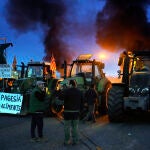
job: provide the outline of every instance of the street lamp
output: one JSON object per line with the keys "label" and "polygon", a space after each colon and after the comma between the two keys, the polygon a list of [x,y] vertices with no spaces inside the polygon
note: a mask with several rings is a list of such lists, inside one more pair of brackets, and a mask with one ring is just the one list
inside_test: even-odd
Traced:
{"label": "street lamp", "polygon": [[98,56],[102,62],[103,61],[106,60],[107,57],[106,54],[102,53],[101,52]]}

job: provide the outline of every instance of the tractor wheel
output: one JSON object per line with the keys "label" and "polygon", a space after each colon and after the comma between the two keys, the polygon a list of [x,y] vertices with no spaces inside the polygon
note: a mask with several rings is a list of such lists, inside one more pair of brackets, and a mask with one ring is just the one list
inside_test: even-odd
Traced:
{"label": "tractor wheel", "polygon": [[109,90],[108,95],[108,116],[110,121],[115,122],[119,122],[123,120],[123,114],[124,116],[123,107],[123,100],[124,92],[124,88],[119,86],[111,86],[113,87]]}

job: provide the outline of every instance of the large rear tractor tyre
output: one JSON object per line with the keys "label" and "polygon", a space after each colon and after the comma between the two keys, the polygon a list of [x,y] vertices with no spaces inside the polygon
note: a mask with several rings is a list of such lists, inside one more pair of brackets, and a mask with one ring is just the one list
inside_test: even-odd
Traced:
{"label": "large rear tractor tyre", "polygon": [[108,116],[110,121],[113,122],[119,122],[123,121],[124,114],[123,107],[123,100],[124,92],[124,88],[120,86],[111,86],[113,87],[109,90],[108,95]]}
{"label": "large rear tractor tyre", "polygon": [[106,115],[108,112],[108,93],[111,87],[111,83],[107,83],[107,84],[103,93],[102,94],[101,96],[100,94],[100,100],[101,98],[100,103],[98,109],[100,115]]}
{"label": "large rear tractor tyre", "polygon": [[102,95],[102,115],[104,115],[108,113],[108,93],[111,87],[111,83],[108,83],[106,86],[104,91]]}

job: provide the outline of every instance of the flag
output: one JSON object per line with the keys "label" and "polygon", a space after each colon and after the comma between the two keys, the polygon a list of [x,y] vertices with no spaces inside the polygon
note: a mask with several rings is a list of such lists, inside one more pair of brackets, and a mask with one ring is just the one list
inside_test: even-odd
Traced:
{"label": "flag", "polygon": [[54,54],[52,54],[50,62],[50,70],[53,72],[57,71],[56,70],[56,64],[55,59],[53,55]]}

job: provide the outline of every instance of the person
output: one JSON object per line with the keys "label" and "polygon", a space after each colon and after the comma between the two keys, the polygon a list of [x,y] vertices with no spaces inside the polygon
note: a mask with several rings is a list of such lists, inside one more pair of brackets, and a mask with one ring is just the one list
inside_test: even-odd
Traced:
{"label": "person", "polygon": [[[45,82],[41,81],[37,81],[36,83],[36,87],[33,90],[30,97],[29,107],[29,111],[31,114],[31,140],[29,141],[34,142],[47,140],[45,138],[44,140],[43,133],[43,121],[44,107],[45,109],[44,102],[45,94],[45,90],[44,86]],[[36,127],[37,129],[38,137],[36,137]]]}
{"label": "person", "polygon": [[8,80],[7,83],[7,85],[5,89],[4,88],[4,92],[9,93],[11,93],[11,89],[13,85],[13,80]]}
{"label": "person", "polygon": [[[70,80],[69,85],[69,87],[65,89],[63,95],[64,93],[64,130],[65,136],[64,145],[68,145],[70,144],[74,145],[78,144],[79,140],[78,127],[79,121],[79,117],[80,111],[82,104],[83,100],[83,96],[82,92],[78,89],[77,89],[75,80]],[[71,140],[71,135],[72,137],[72,143]]]}
{"label": "person", "polygon": [[[62,84],[57,84],[56,88],[55,89],[51,94],[52,102],[51,103],[52,107],[57,107],[57,117],[58,115],[61,119],[62,118],[62,114],[64,109],[62,108],[64,108],[63,104],[64,104],[63,100],[62,96],[63,98],[63,90],[64,88],[60,85]],[[53,112],[52,113],[53,115]]]}
{"label": "person", "polygon": [[93,84],[91,84],[89,88],[85,93],[85,103],[88,107],[88,112],[86,116],[84,117],[83,121],[88,121],[92,119],[92,122],[95,123],[96,121],[95,112],[95,108],[98,97],[98,95],[95,89],[95,85]]}

